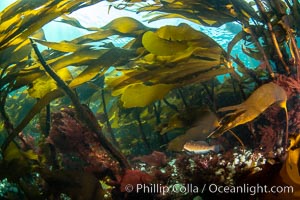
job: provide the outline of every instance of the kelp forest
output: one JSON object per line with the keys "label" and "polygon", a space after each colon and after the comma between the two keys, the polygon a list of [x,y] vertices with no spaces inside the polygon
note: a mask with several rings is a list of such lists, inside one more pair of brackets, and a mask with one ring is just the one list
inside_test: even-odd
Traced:
{"label": "kelp forest", "polygon": [[[0,199],[24,199],[43,200],[70,199],[74,200],[185,199],[201,200],[212,199],[300,199],[300,94],[300,0],[179,0],[127,1],[75,0],[16,0],[0,12],[0,183]],[[111,19],[105,26],[86,26],[71,13],[106,2],[106,13],[127,11],[144,17],[142,21],[132,16],[122,16]],[[44,26],[54,20],[62,26],[83,30],[87,33],[73,39],[57,41],[46,39],[52,34],[43,30]],[[220,45],[209,31],[201,31],[212,27],[216,30],[233,24],[239,28],[225,45]],[[277,191],[235,191],[238,186],[250,188],[259,185],[268,188],[277,187]],[[164,23],[154,28],[151,23],[174,20],[181,20],[179,24]],[[230,192],[215,190],[217,186],[230,188]],[[116,40],[123,40],[121,45],[116,44]]]}

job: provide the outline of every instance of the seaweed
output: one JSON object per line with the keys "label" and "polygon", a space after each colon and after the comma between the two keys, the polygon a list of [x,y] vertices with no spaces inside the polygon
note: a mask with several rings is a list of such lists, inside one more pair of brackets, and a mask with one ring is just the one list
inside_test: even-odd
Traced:
{"label": "seaweed", "polygon": [[[62,199],[66,196],[72,199],[170,199],[197,198],[202,195],[204,199],[220,198],[220,194],[210,194],[207,190],[200,194],[163,194],[159,192],[150,194],[126,191],[126,184],[131,184],[135,191],[138,184],[150,185],[158,182],[162,188],[191,183],[200,186],[206,183],[217,183],[221,185],[238,185],[247,181],[257,182],[271,172],[275,184],[292,185],[297,191],[288,198],[297,198],[299,194],[299,157],[300,103],[299,99],[300,85],[300,53],[297,41],[299,37],[300,6],[298,1],[276,0],[263,1],[225,0],[203,0],[199,1],[183,0],[166,1],[162,0],[148,2],[140,1],[109,1],[108,12],[112,9],[124,9],[145,15],[145,20],[149,23],[160,20],[180,18],[186,21],[177,25],[171,24],[153,28],[132,17],[125,16],[117,18],[100,27],[88,27],[70,13],[104,1],[68,0],[32,1],[18,0],[0,12],[0,131],[1,144],[0,177],[17,189],[14,193],[20,199]],[[187,21],[195,23],[200,26],[220,28],[227,23],[238,23],[243,27],[224,48],[209,35],[191,26]],[[48,41],[42,26],[53,21],[87,31],[82,35],[72,40],[58,41]],[[184,144],[191,140],[206,140],[211,144],[224,145],[219,155],[211,152],[206,155],[188,155],[181,151]],[[243,151],[236,147],[236,142],[224,132],[230,132],[242,145]],[[126,39],[123,45],[117,47],[112,38]],[[258,67],[244,61],[242,57],[258,61]],[[274,196],[266,194],[253,197],[264,200]],[[233,55],[235,47],[244,55]],[[232,199],[234,195],[228,194],[224,198]],[[285,114],[278,108],[275,103],[285,110]],[[47,47],[42,52],[40,46]],[[246,193],[238,197],[247,197]],[[7,192],[6,197],[13,194]]]}

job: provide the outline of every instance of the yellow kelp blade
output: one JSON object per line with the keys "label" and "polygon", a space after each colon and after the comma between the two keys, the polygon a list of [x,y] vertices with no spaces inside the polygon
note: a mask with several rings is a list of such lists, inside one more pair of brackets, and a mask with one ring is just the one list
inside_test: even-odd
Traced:
{"label": "yellow kelp blade", "polygon": [[0,67],[3,69],[13,64],[15,64],[21,61],[25,58],[27,59],[27,58],[30,53],[32,48],[31,47],[29,40],[25,40],[18,45],[14,45],[4,49],[0,50],[0,57],[1,63]]}
{"label": "yellow kelp blade", "polygon": [[[119,48],[110,48],[112,49],[107,49],[103,50],[103,53],[96,59],[91,61],[86,69],[81,72],[70,84],[69,87],[77,86],[92,79],[93,78],[97,75],[105,72],[105,70],[109,68],[111,66],[116,66],[120,65],[124,62],[127,62],[130,58],[135,56],[135,52],[131,51],[129,51]],[[117,57],[120,59],[115,59]]]}
{"label": "yellow kelp blade", "polygon": [[22,0],[18,0],[11,4],[2,11],[0,13],[0,17],[1,21],[6,21],[11,18],[15,15],[19,13],[21,13],[26,10],[33,9],[37,8],[37,7],[41,6],[47,2],[49,0],[42,0],[34,2],[31,2]]}
{"label": "yellow kelp blade", "polygon": [[[157,60],[164,62],[168,61],[169,62],[173,60],[173,62],[181,60],[176,57],[188,58],[181,55],[186,54],[190,57],[192,53],[200,58],[205,58],[210,60],[215,59],[220,59],[220,55],[225,51],[215,41],[205,34],[201,32],[194,29],[187,24],[182,23],[177,26],[173,26],[169,25],[161,27],[157,30],[155,32],[149,31],[143,34],[142,43],[146,50],[153,54],[157,56]],[[211,52],[210,56],[204,55]],[[168,56],[174,56],[172,57],[166,57]]]}
{"label": "yellow kelp blade", "polygon": [[296,138],[291,138],[291,144],[289,150],[287,154],[287,157],[283,166],[280,172],[280,175],[284,183],[293,186],[294,191],[293,196],[300,198],[300,165],[299,167],[300,159],[300,149],[299,147],[293,150],[292,146],[293,147],[299,145],[300,138],[300,134],[297,134]]}
{"label": "yellow kelp blade", "polygon": [[[114,91],[131,84],[142,82],[146,82],[148,81],[154,84],[174,84],[179,87],[184,85],[207,81],[214,77],[218,75],[224,74],[232,72],[233,69],[229,69],[224,66],[217,67],[212,69],[210,65],[206,67],[205,65],[200,67],[201,61],[197,66],[191,65],[185,64],[187,65],[179,65],[173,68],[153,67],[152,71],[144,70],[136,70],[132,69],[128,70],[122,70],[123,74],[119,76],[113,77],[106,77],[105,82],[110,89],[111,87]],[[202,72],[202,67],[204,69]]]}
{"label": "yellow kelp blade", "polygon": [[105,83],[109,89],[118,90],[129,85],[130,84],[137,83],[141,83],[142,81],[137,78],[135,79],[133,78],[134,76],[139,74],[140,72],[136,70],[132,69],[127,69],[129,70],[124,70],[121,75],[119,74],[121,73],[116,70],[114,70],[114,71],[110,73],[110,75],[105,76]]}
{"label": "yellow kelp blade", "polygon": [[[109,58],[97,66],[92,65],[96,63],[90,62],[91,66],[88,67],[84,70],[76,77],[70,82],[69,87],[74,88],[75,88],[80,85],[85,83],[94,77],[101,72],[99,72],[103,67],[107,67],[118,63],[120,60],[113,59],[117,52],[112,49],[111,50],[107,50],[99,56],[99,51],[98,53],[99,59],[104,60],[100,58],[102,57],[100,56],[106,56],[104,57]],[[12,134],[12,135],[17,133],[24,129],[24,128],[32,119],[36,114],[48,104],[55,99],[63,95],[62,91],[58,89],[55,89],[50,91],[42,96],[27,114],[21,122],[16,128]],[[122,50],[122,55],[126,55]],[[127,60],[126,56],[122,57],[126,60]],[[125,51],[131,53],[133,52],[127,51]],[[98,60],[94,60],[92,61],[96,61]],[[114,49],[117,50],[119,49]],[[104,54],[107,53],[109,54]]]}
{"label": "yellow kelp blade", "polygon": [[76,44],[82,44],[87,43],[100,41],[106,39],[107,39],[107,37],[114,35],[116,35],[116,32],[112,30],[101,30],[94,33],[87,34],[72,40],[71,42],[72,42]]}
{"label": "yellow kelp blade", "polygon": [[[79,0],[71,1],[67,0],[57,1],[54,0],[33,2],[24,0],[19,0],[9,6],[0,13],[1,24],[0,29],[0,57],[4,58],[1,62],[1,67],[6,68],[5,72],[1,71],[1,73],[6,76],[0,81],[0,87],[9,83],[11,83],[17,78],[23,79],[19,76],[19,72],[23,75],[26,74],[25,77],[29,82],[22,84],[17,83],[13,88],[17,88],[32,82],[35,79],[44,74],[39,69],[39,65],[33,72],[31,69],[32,60],[27,59],[27,57],[31,51],[31,46],[28,41],[29,36],[35,37],[39,39],[43,39],[43,35],[39,33],[34,33],[47,23],[66,12],[74,11],[79,8],[98,2],[96,1],[91,2],[89,1]],[[30,73],[37,73],[30,78],[26,76],[29,74],[33,75]],[[27,68],[22,72],[19,71],[24,68]],[[10,66],[9,69],[5,67]]]}
{"label": "yellow kelp blade", "polygon": [[165,0],[163,4],[158,4],[155,6],[150,5],[139,9],[139,12],[146,11],[155,11],[156,9],[160,13],[149,21],[152,21],[173,17],[186,19],[195,21],[199,24],[210,26],[219,26],[227,22],[234,21],[236,15],[229,12],[231,11],[225,7],[231,2],[227,1],[223,2],[201,1],[180,0],[178,1],[170,1],[166,2]]}
{"label": "yellow kelp blade", "polygon": [[[34,98],[39,98],[39,99],[46,95],[48,93],[54,90],[58,89],[58,87],[55,81],[48,75],[45,75],[33,81],[32,86],[28,90],[29,95]],[[68,69],[67,68],[63,68],[57,71],[57,75],[60,76],[61,79],[65,81],[68,81],[72,80],[72,76]]]}
{"label": "yellow kelp blade", "polygon": [[[25,117],[22,120],[16,127],[11,135],[14,135],[18,133],[24,129],[27,125],[33,118],[36,114],[40,113],[41,110],[52,101],[55,99],[64,95],[62,91],[58,89],[54,89],[56,90],[51,90],[51,91],[47,93],[39,99],[35,105],[27,112]],[[75,78],[73,83],[69,85],[71,88],[74,88],[86,82],[87,80],[80,77],[79,80],[75,80],[77,79]]]}
{"label": "yellow kelp blade", "polygon": [[83,48],[87,48],[92,46],[90,45],[83,45],[77,44],[70,42],[65,41],[57,42],[51,42],[43,40],[41,40],[33,38],[35,42],[36,42],[54,50],[64,52],[74,52],[79,50]]}
{"label": "yellow kelp blade", "polygon": [[[100,41],[107,38],[109,36],[117,34],[117,31],[113,30],[100,30],[100,31],[82,36],[71,41],[65,41],[58,43],[54,42],[50,42],[42,40],[35,40],[39,43],[48,47],[52,49],[51,52],[55,51],[66,52],[66,53],[73,52],[72,54],[64,55],[46,61],[55,70],[61,69],[61,68],[69,66],[88,66],[88,69],[86,70],[86,74],[90,72],[87,72],[92,70],[93,76],[89,73],[90,77],[97,75],[96,71],[99,71],[103,68],[100,66],[114,65],[119,61],[124,62],[125,59],[129,60],[136,56],[133,49],[131,52],[120,49],[113,48],[109,49],[92,49],[90,45],[85,45],[82,43],[86,43]],[[27,68],[20,72],[19,76],[17,78],[17,82],[13,85],[17,88],[32,82],[35,79],[39,77],[44,74],[39,69],[40,65],[38,62],[35,66],[31,66],[30,69]],[[102,55],[107,52],[113,53],[111,50],[116,53],[114,57],[107,55],[105,59],[103,59]],[[122,53],[117,53],[122,51],[123,55],[117,56]],[[128,54],[132,55],[132,57],[128,57]],[[114,20],[118,22],[118,19]]]}
{"label": "yellow kelp blade", "polygon": [[[181,24],[178,26],[164,26],[155,31],[148,31],[143,34],[142,39],[142,43],[144,51],[142,56],[133,59],[126,65],[132,67],[129,69],[116,69],[121,71],[120,75],[113,77],[108,76],[105,81],[107,86],[115,91],[120,90],[125,91],[124,87],[128,89],[130,85],[134,85],[134,89],[138,84],[141,88],[141,83],[148,83],[147,85],[152,87],[160,84],[173,85],[173,87],[180,87],[189,84],[206,81],[218,75],[232,72],[233,68],[228,67],[224,58],[225,52],[217,43],[208,36],[203,33],[192,28],[186,24]],[[148,102],[153,102],[154,97]],[[140,105],[145,105],[141,103]]]}
{"label": "yellow kelp blade", "polygon": [[143,45],[146,49],[148,51],[156,55],[162,56],[166,56],[173,55],[179,52],[186,50],[188,47],[186,43],[181,43],[176,41],[172,41],[166,40],[160,38],[154,33],[150,31],[149,31],[145,33],[144,34],[142,40]]}
{"label": "yellow kelp blade", "polygon": [[159,38],[172,41],[186,41],[199,40],[204,38],[206,36],[202,33],[194,29],[190,26],[188,24],[182,23],[177,26],[167,25],[160,28],[156,31],[156,34]]}
{"label": "yellow kelp blade", "polygon": [[162,19],[175,18],[180,18],[188,20],[198,24],[217,27],[222,25],[228,22],[234,21],[237,19],[244,21],[249,21],[251,17],[256,20],[261,20],[249,3],[245,1],[232,1],[228,0],[220,1],[211,1],[207,0],[202,1],[182,0],[178,0],[176,1],[163,1],[160,3],[156,2],[145,6],[140,8],[138,12],[152,12],[157,15],[147,20],[150,22]]}
{"label": "yellow kelp blade", "polygon": [[[26,115],[22,120],[17,126],[14,130],[14,131],[11,135],[17,134],[18,133],[23,130],[26,126],[33,118],[36,114],[40,113],[41,110],[52,101],[55,99],[64,95],[62,91],[58,89],[56,89],[47,93],[40,99],[37,102],[26,114]],[[74,88],[86,82],[86,81],[87,80],[79,78],[81,79],[79,81],[75,81],[74,84],[70,85],[71,88]],[[75,77],[74,81],[76,79]]]}
{"label": "yellow kelp blade", "polygon": [[[18,27],[23,23],[24,23],[25,16],[26,16],[24,12],[25,12],[29,10],[33,10],[41,6],[46,4],[47,1],[43,0],[33,3],[31,3],[27,1],[18,0],[6,8],[1,12],[0,13],[1,24],[0,31],[0,47],[4,44],[4,40],[7,38],[12,37],[12,33],[13,34],[17,31],[18,31]],[[20,20],[22,15],[24,20]],[[24,30],[19,30],[19,31],[23,31]],[[18,19],[18,20],[15,19],[19,18]]]}
{"label": "yellow kelp blade", "polygon": [[[94,78],[97,74],[101,73],[106,69],[111,66],[117,66],[133,57],[137,56],[134,51],[125,50],[120,48],[103,49],[95,50],[87,48],[83,48],[71,54],[64,56],[64,55],[54,59],[47,61],[47,63],[51,66],[53,70],[57,71],[66,67],[71,66],[88,66],[70,83],[70,87],[75,87]],[[14,85],[15,89],[20,87],[31,83],[35,80],[44,75],[43,71],[39,70],[40,64],[38,63],[30,69],[25,69],[21,71],[16,79],[16,83]],[[116,59],[117,56],[120,59]]]}
{"label": "yellow kelp blade", "polygon": [[[27,39],[17,45],[14,45],[9,47],[2,50],[0,50],[0,56],[1,68],[5,68],[10,65],[17,63],[26,59],[28,59],[28,57],[29,55],[33,57],[30,53],[32,49],[29,39]],[[40,39],[45,39],[45,37],[43,29],[41,29],[30,35],[33,37]],[[17,68],[22,69],[18,64]]]}
{"label": "yellow kelp blade", "polygon": [[3,153],[3,158],[0,163],[0,177],[2,178],[4,177],[9,179],[9,181],[18,182],[21,177],[29,174],[37,164],[32,164],[31,161],[35,161],[35,163],[38,163],[39,159],[37,154],[36,154],[31,150],[30,150],[26,152],[20,150],[17,145],[13,142],[11,142],[8,146]]}
{"label": "yellow kelp blade", "polygon": [[114,96],[122,94],[121,95],[121,101],[123,102],[123,106],[126,108],[139,107],[143,107],[149,105],[149,104],[154,102],[154,101],[162,99],[171,89],[175,87],[174,85],[159,84],[150,86],[145,85],[142,83],[137,83],[128,86],[119,90],[115,91],[112,93]]}
{"label": "yellow kelp blade", "polygon": [[[76,10],[77,8],[86,6],[92,4],[91,2],[84,0],[76,0],[72,1],[66,0],[58,1],[50,0],[42,3],[45,3],[41,5],[37,3],[36,7],[29,3],[32,6],[25,6],[25,9],[22,10],[22,12],[12,16],[7,16],[1,21],[0,36],[0,50],[9,46],[16,45],[25,40],[33,33],[38,30],[44,25],[50,21],[58,17],[64,13]],[[19,1],[14,4],[12,4],[9,8],[4,10],[0,15],[4,15],[6,10],[12,10],[10,9],[20,10],[19,5],[24,3],[21,1]]]}
{"label": "yellow kelp blade", "polygon": [[202,61],[200,60],[211,61],[217,61],[221,62],[222,57],[225,53],[221,46],[213,40],[207,35],[190,27],[189,25],[183,23],[178,26],[164,26],[160,28],[154,32],[148,31],[144,34],[142,39],[142,43],[145,49],[155,56],[150,57],[148,54],[135,61],[136,63],[141,64],[145,61],[145,64],[150,64],[156,62],[166,65],[170,62],[175,62],[184,61],[186,62],[189,57],[195,60]]}
{"label": "yellow kelp blade", "polygon": [[170,19],[179,18],[187,20],[192,22],[196,24],[200,24],[202,23],[198,21],[200,20],[198,20],[191,18],[185,16],[177,13],[173,13],[171,14],[158,14],[157,16],[153,17],[147,21],[149,22],[149,23],[163,19]]}
{"label": "yellow kelp blade", "polygon": [[[181,63],[177,64],[175,68],[169,68],[171,69],[166,68],[163,70],[156,70],[157,76],[153,78],[153,82],[170,83],[176,83],[184,85],[199,82],[203,82],[208,80],[218,75],[219,75],[231,72],[229,71],[231,70],[223,66],[218,66],[219,62],[220,61],[207,61],[203,60],[196,63],[189,63],[191,62]],[[214,63],[217,67],[212,67]]]}
{"label": "yellow kelp blade", "polygon": [[[54,59],[48,60],[47,62],[52,68],[52,69],[56,71],[60,69],[64,68],[68,66],[88,66],[99,57],[109,50],[105,49],[95,50],[90,49],[86,48],[88,49],[82,49],[73,53],[66,55],[60,56]],[[39,62],[30,68],[26,68],[23,70],[21,70],[18,76],[14,85],[15,89],[21,87],[30,83],[41,76],[45,74],[45,72],[40,70],[40,64]]]}
{"label": "yellow kelp blade", "polygon": [[[217,130],[211,133],[209,137],[213,136],[216,137],[233,128],[237,126],[245,123],[250,122],[256,118],[262,113],[269,107],[276,102],[280,107],[284,108],[286,113],[287,113],[286,103],[287,97],[285,90],[276,84],[272,82],[269,83],[265,84],[260,87],[253,92],[247,100],[240,104],[226,107],[219,109],[220,112],[223,112],[233,110],[233,112],[231,112],[226,115],[221,120],[220,125]],[[288,122],[288,116],[286,114],[287,120]]]}
{"label": "yellow kelp blade", "polygon": [[140,31],[144,32],[145,30],[149,30],[150,28],[142,24],[142,23],[135,19],[130,17],[121,17],[112,21],[103,27],[101,28],[105,30],[106,29],[113,30],[119,33],[120,34],[132,34],[134,35],[142,33]]}
{"label": "yellow kelp blade", "polygon": [[97,31],[101,30],[100,28],[92,27],[85,27],[81,25],[81,24],[76,18],[68,16],[69,15],[62,15],[61,17],[60,15],[60,20],[57,22],[60,22],[68,24],[75,27],[85,29],[91,31]]}
{"label": "yellow kelp blade", "polygon": [[[76,87],[88,81],[89,81],[97,75],[104,72],[104,70],[113,65],[118,65],[118,62],[122,61],[122,59],[115,59],[115,56],[118,55],[124,59],[126,59],[132,55],[132,52],[116,48],[112,49],[107,49],[95,52],[99,52],[93,57],[92,53],[87,57],[77,56],[80,55],[84,55],[86,51],[82,51],[83,54],[78,54],[72,59],[65,59],[71,56],[67,56],[59,62],[57,61],[52,63],[54,69],[58,69],[58,75],[62,75],[59,73],[62,72],[63,77],[60,77],[66,81],[71,80],[67,74],[66,67],[70,65],[75,65],[76,62],[81,61],[80,63],[88,65],[88,67],[84,69],[81,73],[70,82],[69,87]],[[51,81],[47,81],[44,77],[41,82],[45,83],[48,82],[48,88],[53,90],[57,88],[53,86],[50,86],[50,82],[52,85],[56,85],[56,83]],[[34,91],[43,91],[44,95],[47,90],[40,90],[41,88],[32,87]],[[29,81],[27,76],[24,77],[27,78],[26,82]],[[68,62],[71,61],[71,63]]]}
{"label": "yellow kelp blade", "polygon": [[109,36],[118,35],[129,37],[132,36],[137,36],[148,30],[150,30],[150,28],[145,26],[140,22],[132,18],[128,17],[121,17],[111,21],[111,22],[101,28],[97,29],[97,32],[92,33],[82,36],[71,41],[72,42],[78,44],[100,41],[108,38]]}

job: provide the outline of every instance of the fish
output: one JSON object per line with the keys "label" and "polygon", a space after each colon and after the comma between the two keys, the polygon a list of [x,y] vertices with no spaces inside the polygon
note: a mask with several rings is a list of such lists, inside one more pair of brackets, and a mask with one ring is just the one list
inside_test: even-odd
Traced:
{"label": "fish", "polygon": [[221,145],[209,145],[207,142],[203,141],[188,141],[190,142],[185,143],[183,147],[183,151],[190,152],[188,153],[201,154],[205,154],[209,152],[213,151],[217,153],[220,151],[221,147]]}
{"label": "fish", "polygon": [[168,143],[167,149],[170,151],[175,151],[179,152],[183,149],[184,145],[185,144],[190,141],[201,141],[206,139],[209,134],[219,126],[219,120],[215,113],[211,111],[208,109],[202,109],[202,111],[198,110],[197,109],[197,114],[193,114],[196,112],[189,112],[190,114],[190,118],[186,117],[184,118],[187,119],[183,124],[190,128],[182,135],[180,135],[175,138]]}

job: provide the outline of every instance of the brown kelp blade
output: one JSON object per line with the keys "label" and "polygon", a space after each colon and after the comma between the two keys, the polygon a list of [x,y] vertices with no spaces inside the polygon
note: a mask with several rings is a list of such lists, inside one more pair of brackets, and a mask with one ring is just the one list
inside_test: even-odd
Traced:
{"label": "brown kelp blade", "polygon": [[227,0],[223,1],[202,1],[180,0],[175,1],[163,1],[160,3],[148,4],[147,6],[141,7],[138,12],[152,11],[151,16],[152,16],[149,20],[149,22],[155,21],[163,19],[174,18],[180,18],[188,20],[202,25],[209,26],[213,26],[217,27],[222,25],[228,22],[234,21],[238,18],[243,21],[247,21],[251,18],[258,20],[261,20],[254,9],[245,1],[231,1]]}
{"label": "brown kelp blade", "polygon": [[294,196],[299,198],[300,196],[300,168],[299,164],[300,160],[300,148],[293,149],[293,147],[297,145],[298,142],[299,144],[300,138],[300,134],[294,137],[296,138],[290,138],[291,140],[291,144],[289,148],[288,149],[287,157],[283,166],[280,172],[280,176],[281,176],[283,182],[294,187]]}
{"label": "brown kelp blade", "polygon": [[[205,34],[192,28],[187,24],[182,23],[177,26],[164,26],[154,31],[147,31],[142,34],[141,49],[143,49],[143,55],[131,60],[127,65],[135,67],[128,69],[121,69],[122,75],[111,77],[107,77],[105,81],[107,86],[113,90],[113,96],[122,95],[121,100],[126,108],[137,107],[141,107],[160,99],[171,90],[186,85],[206,81],[218,75],[224,74],[232,72],[233,68],[231,68],[226,64],[225,53],[221,46]],[[151,93],[154,95],[147,95],[152,99],[142,98],[136,99],[134,95],[128,95],[135,91],[136,88],[143,88],[146,95]],[[159,95],[161,87],[163,90],[163,96]]]}
{"label": "brown kelp blade", "polygon": [[[286,105],[287,97],[285,90],[276,84],[272,82],[265,84],[260,87],[253,92],[247,100],[240,104],[226,107],[219,109],[219,111],[228,111],[233,110],[221,119],[220,126],[207,137],[216,137],[221,135],[225,132],[237,126],[245,123],[250,122],[256,118],[262,113],[269,107],[273,104],[276,103],[285,110],[287,124],[288,122],[288,117]],[[286,125],[286,135],[288,131],[288,125]]]}

